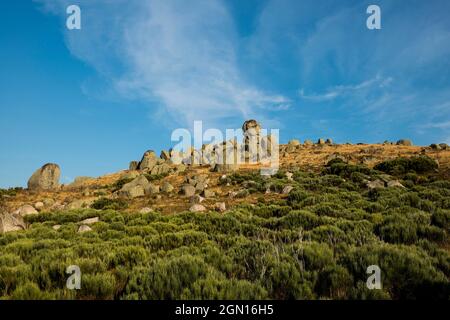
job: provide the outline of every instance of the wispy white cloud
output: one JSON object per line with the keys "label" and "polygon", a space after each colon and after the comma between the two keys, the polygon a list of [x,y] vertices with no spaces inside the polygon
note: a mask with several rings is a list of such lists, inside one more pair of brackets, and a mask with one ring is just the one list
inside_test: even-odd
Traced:
{"label": "wispy white cloud", "polygon": [[[163,0],[143,1],[122,1],[114,2],[105,1],[81,2],[83,21],[82,30],[78,32],[66,32],[68,46],[74,55],[93,66],[103,75],[111,81],[114,87],[122,96],[143,99],[154,107],[160,107],[159,114],[168,115],[182,124],[190,124],[197,119],[212,123],[216,123],[228,118],[248,118],[267,111],[285,110],[290,104],[289,99],[279,94],[268,93],[246,79],[239,67],[237,58],[238,42],[234,22],[225,5],[219,0],[197,1],[167,1]],[[55,3],[66,4],[65,0],[56,1],[43,0],[48,9],[55,11]]]}
{"label": "wispy white cloud", "polygon": [[378,75],[372,79],[366,80],[358,84],[352,85],[338,85],[331,88],[322,93],[306,94],[303,88],[299,90],[299,94],[302,99],[318,102],[334,100],[334,99],[342,97],[352,97],[356,95],[360,96],[368,94],[368,91],[377,89],[384,88],[390,85],[393,80],[393,77],[382,77]]}

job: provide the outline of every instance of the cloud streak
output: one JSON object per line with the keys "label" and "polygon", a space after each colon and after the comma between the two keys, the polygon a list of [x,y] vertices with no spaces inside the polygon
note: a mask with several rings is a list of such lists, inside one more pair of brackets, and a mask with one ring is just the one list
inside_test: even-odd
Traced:
{"label": "cloud streak", "polygon": [[391,77],[387,77],[385,78],[378,75],[375,78],[367,80],[355,85],[338,85],[331,88],[326,91],[327,92],[316,94],[305,94],[305,90],[303,88],[299,90],[299,94],[301,98],[307,100],[317,102],[328,101],[336,99],[342,97],[351,97],[357,95],[367,95],[369,91],[375,90],[389,86],[394,79]]}
{"label": "cloud streak", "polygon": [[[66,32],[67,44],[73,54],[80,59],[90,64],[111,81],[114,87],[122,96],[142,99],[154,108],[161,108],[158,113],[168,115],[181,124],[190,124],[197,119],[212,123],[218,123],[224,119],[245,118],[269,111],[284,110],[289,107],[290,100],[282,95],[265,92],[247,80],[240,69],[237,55],[238,43],[233,20],[223,3],[215,0],[201,1],[125,1],[112,2],[108,1],[82,2],[83,27],[80,32]],[[44,1],[47,10],[56,12],[57,6],[64,6],[68,2],[60,0],[56,6],[54,1]]]}

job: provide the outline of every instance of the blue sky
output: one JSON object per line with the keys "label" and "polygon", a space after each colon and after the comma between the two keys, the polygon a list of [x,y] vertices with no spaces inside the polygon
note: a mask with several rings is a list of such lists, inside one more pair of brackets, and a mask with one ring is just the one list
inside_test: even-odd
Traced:
{"label": "blue sky", "polygon": [[[96,176],[126,168],[130,160],[139,159],[145,150],[170,148],[170,132],[179,127],[191,128],[194,120],[203,120],[205,128],[238,128],[246,118],[258,118],[265,128],[279,128],[281,143],[295,137],[302,140],[329,136],[337,142],[378,142],[408,138],[418,145],[450,141],[450,2],[445,0],[388,1],[338,0],[252,0],[156,1],[128,0],[106,1],[48,0],[30,1],[2,1],[0,14],[0,187],[23,186],[34,170],[47,162],[57,162],[62,168],[61,182],[66,183],[81,175]],[[70,3],[81,6],[82,29],[69,31],[65,28],[66,8]],[[382,14],[382,30],[366,29],[366,9],[370,3],[380,5]]]}

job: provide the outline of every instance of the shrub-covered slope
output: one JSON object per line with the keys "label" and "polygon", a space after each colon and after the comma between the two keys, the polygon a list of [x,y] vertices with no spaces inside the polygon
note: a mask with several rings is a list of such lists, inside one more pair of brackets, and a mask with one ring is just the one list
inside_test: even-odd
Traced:
{"label": "shrub-covered slope", "polygon": [[[220,182],[247,190],[242,196],[257,196],[257,204],[242,204],[224,213],[210,212],[203,213],[181,212],[167,215],[156,212],[138,213],[92,209],[47,213],[27,216],[30,229],[0,235],[0,297],[8,299],[280,299],[382,299],[427,298],[448,299],[450,294],[450,263],[449,242],[450,220],[450,181],[441,179],[433,164],[418,158],[420,171],[410,162],[383,163],[374,169],[333,160],[319,173],[295,171],[291,182],[282,171],[270,179],[262,178],[258,172],[235,173]],[[78,264],[82,273],[81,290],[66,289],[66,267]],[[372,264],[381,268],[382,290],[370,290],[366,288],[367,268]],[[100,222],[93,224],[91,232],[77,233],[80,222],[89,217],[99,217]],[[281,192],[287,184],[295,188],[277,200],[266,200],[265,191]],[[367,182],[380,180],[385,186],[367,188]],[[388,187],[388,182],[394,179],[402,185]],[[57,231],[53,225],[62,225]]]}

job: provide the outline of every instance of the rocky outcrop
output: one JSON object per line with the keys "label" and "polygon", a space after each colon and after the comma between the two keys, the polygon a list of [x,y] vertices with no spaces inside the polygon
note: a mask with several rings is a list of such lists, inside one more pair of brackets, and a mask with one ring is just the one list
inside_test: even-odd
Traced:
{"label": "rocky outcrop", "polygon": [[258,154],[259,148],[259,139],[261,128],[260,124],[254,119],[245,121],[242,127],[244,139],[244,155],[245,161],[258,161],[260,155]]}
{"label": "rocky outcrop", "polygon": [[61,172],[59,166],[56,164],[48,163],[43,166],[34,172],[28,181],[28,189],[33,190],[50,190],[55,189],[59,187],[59,180]]}
{"label": "rocky outcrop", "polygon": [[141,170],[146,170],[151,171],[157,163],[158,161],[158,159],[154,151],[153,150],[149,150],[145,152],[139,164],[138,169]]}

